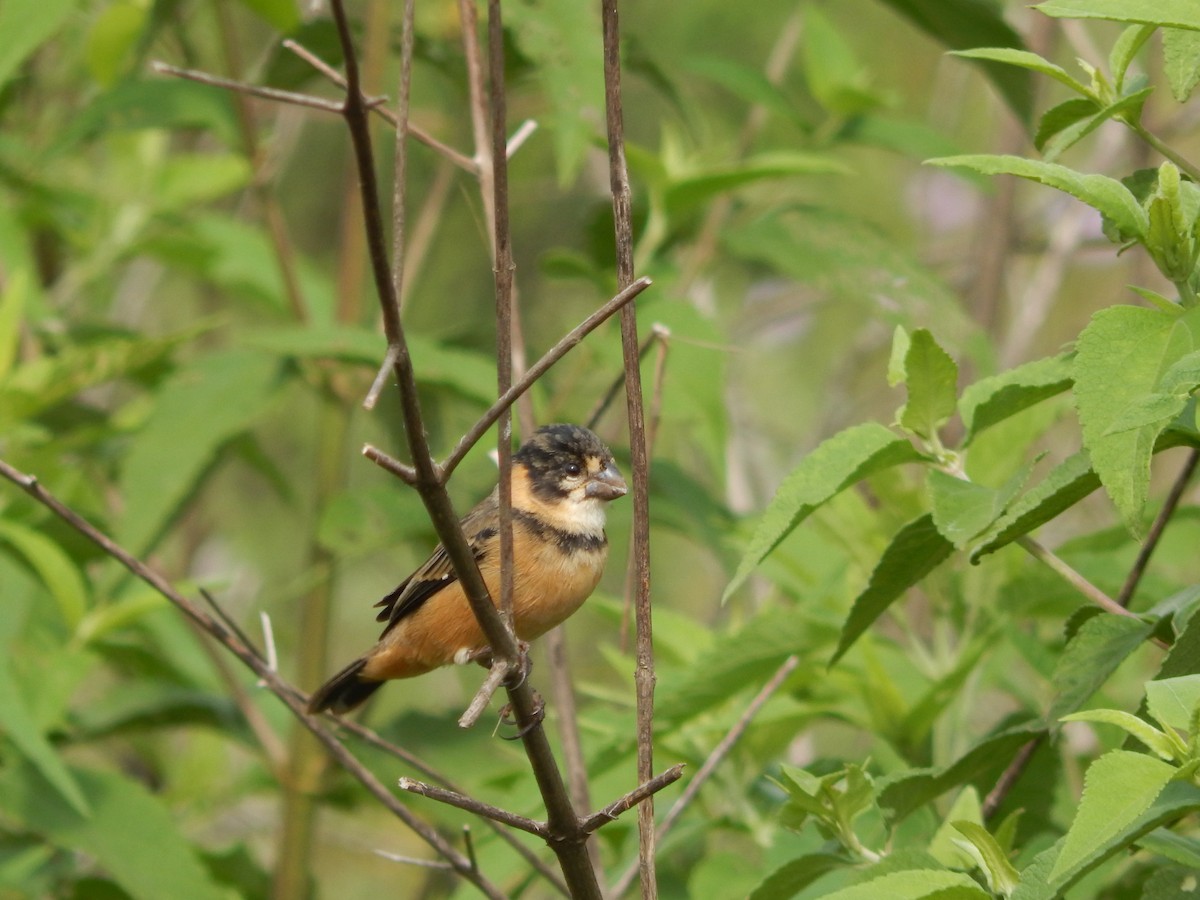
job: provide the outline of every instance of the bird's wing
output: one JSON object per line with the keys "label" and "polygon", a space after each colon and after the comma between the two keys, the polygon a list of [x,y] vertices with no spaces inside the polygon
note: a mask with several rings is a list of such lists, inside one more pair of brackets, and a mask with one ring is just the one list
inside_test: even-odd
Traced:
{"label": "bird's wing", "polygon": [[[375,605],[382,608],[376,621],[387,622],[381,637],[393,628],[400,621],[416,612],[425,602],[458,579],[448,554],[440,542],[431,555],[418,569]],[[462,518],[461,523],[476,562],[483,561],[498,531],[498,502],[494,492]]]}

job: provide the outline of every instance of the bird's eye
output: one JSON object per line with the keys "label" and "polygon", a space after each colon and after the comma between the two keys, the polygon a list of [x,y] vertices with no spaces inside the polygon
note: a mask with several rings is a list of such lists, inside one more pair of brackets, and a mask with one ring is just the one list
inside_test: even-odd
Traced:
{"label": "bird's eye", "polygon": [[579,463],[571,462],[565,465],[564,469],[567,475],[574,477],[580,475],[582,468]]}

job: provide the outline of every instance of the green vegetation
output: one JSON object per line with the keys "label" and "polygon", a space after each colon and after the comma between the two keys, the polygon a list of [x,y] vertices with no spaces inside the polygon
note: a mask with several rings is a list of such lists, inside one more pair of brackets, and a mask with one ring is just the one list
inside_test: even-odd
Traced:
{"label": "green vegetation", "polygon": [[[740,5],[701,2],[622,5],[623,98],[638,274],[655,282],[636,301],[651,446],[650,507],[655,654],[654,769],[686,763],[684,778],[656,795],[658,894],[665,898],[966,898],[1147,900],[1191,896],[1200,863],[1200,518],[1191,481],[1200,453],[1200,150],[1193,93],[1200,80],[1200,6],[1190,0],[1049,0],[1031,8],[986,0],[867,0]],[[417,867],[440,839],[505,896],[553,897],[556,859],[538,838],[516,831],[525,856],[473,814],[393,789],[401,776],[433,781],[421,759],[467,795],[539,821],[547,812],[520,744],[456,724],[484,676],[465,666],[386,686],[361,721],[418,762],[341,730],[342,743],[434,836],[422,839],[312,739],[277,695],[312,688],[377,636],[372,607],[437,541],[418,494],[360,456],[364,443],[408,459],[401,407],[389,384],[363,409],[386,352],[340,87],[283,44],[285,37],[341,72],[346,59],[330,13],[280,0],[159,3],[6,0],[0,9],[0,435],[0,703],[0,898],[476,897],[477,885],[446,867]],[[404,238],[403,319],[430,443],[441,459],[496,398],[491,196],[470,160],[490,139],[467,62],[486,62],[486,8],[478,8],[480,48],[460,34],[460,3],[416,8]],[[513,0],[504,5],[508,131],[537,120],[510,158],[508,190],[523,358],[533,360],[617,292],[599,3]],[[610,510],[611,560],[600,590],[565,627],[577,714],[563,709],[564,666],[536,648],[531,682],[547,699],[546,731],[565,770],[578,732],[591,812],[636,787],[635,645],[626,574],[633,504]],[[516,422],[587,421],[624,370],[618,324],[608,321],[567,354],[516,407]],[[254,648],[247,668],[143,581],[17,484],[23,471],[203,608],[206,593]],[[365,92],[398,109],[402,5],[366,0],[349,10]],[[631,810],[595,833],[603,885],[637,887],[637,814]],[[153,61],[325,100],[328,110],[269,100],[166,74]],[[496,468],[477,446],[448,484],[462,511],[494,484]],[[385,211],[392,200],[394,128],[379,117],[374,146]],[[602,409],[596,428],[631,471],[623,402]],[[670,807],[728,737],[727,753],[677,814]]]}

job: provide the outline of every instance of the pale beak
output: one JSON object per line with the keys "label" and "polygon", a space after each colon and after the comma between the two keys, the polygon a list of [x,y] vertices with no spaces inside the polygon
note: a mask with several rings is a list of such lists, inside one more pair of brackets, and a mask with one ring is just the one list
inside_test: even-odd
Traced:
{"label": "pale beak", "polygon": [[610,462],[604,469],[591,477],[585,488],[585,496],[589,498],[595,498],[606,501],[617,499],[627,493],[627,487],[626,483],[614,462]]}

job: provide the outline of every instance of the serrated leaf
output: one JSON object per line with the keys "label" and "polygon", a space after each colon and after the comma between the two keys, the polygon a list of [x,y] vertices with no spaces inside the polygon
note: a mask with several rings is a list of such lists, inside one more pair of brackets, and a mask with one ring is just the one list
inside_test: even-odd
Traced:
{"label": "serrated leaf", "polygon": [[0,662],[0,732],[8,738],[26,760],[34,766],[52,789],[54,794],[66,802],[75,814],[86,817],[91,814],[90,806],[75,778],[51,743],[46,739],[30,712],[9,669],[7,659]]}
{"label": "serrated leaf", "polygon": [[829,664],[833,665],[889,606],[907,590],[951,555],[955,547],[938,532],[931,515],[925,515],[904,526],[893,538],[873,572],[867,587],[856,599],[843,628],[839,644]]}
{"label": "serrated leaf", "polygon": [[1122,91],[1127,71],[1133,59],[1147,40],[1151,37],[1155,30],[1154,26],[1138,26],[1134,25],[1125,29],[1114,44],[1109,56],[1109,67],[1114,86],[1118,94]]}
{"label": "serrated leaf", "polygon": [[278,364],[271,356],[244,350],[226,350],[206,356],[176,373],[157,394],[153,412],[135,438],[122,467],[121,486],[125,507],[118,529],[119,540],[137,554],[145,553],[161,535],[164,525],[194,489],[224,443],[251,425],[271,400],[277,382]]}
{"label": "serrated leaf", "polygon": [[840,432],[820,444],[785,479],[765,511],[733,578],[723,593],[724,602],[775,547],[815,510],[845,488],[881,470],[904,463],[920,461],[923,457],[909,443],[881,425],[866,423]]}
{"label": "serrated leaf", "polygon": [[1048,185],[1071,195],[1089,205],[1116,223],[1123,233],[1140,237],[1146,234],[1148,223],[1146,213],[1131,192],[1119,181],[1099,174],[1083,174],[1061,165],[1006,155],[991,155],[979,154],[927,160],[927,164],[945,167],[962,167],[986,174],[1009,174]]}
{"label": "serrated leaf", "polygon": [[1059,657],[1051,681],[1055,694],[1046,719],[1052,723],[1076,710],[1102,686],[1122,662],[1150,636],[1156,625],[1134,618],[1101,613],[1086,621],[1071,638]]}
{"label": "serrated leaf", "polygon": [[1112,725],[1122,729],[1144,744],[1164,760],[1176,759],[1178,748],[1171,737],[1133,714],[1121,710],[1105,709],[1094,709],[1079,712],[1061,717],[1061,721],[1068,722],[1081,721]]}
{"label": "serrated leaf", "polygon": [[1191,730],[1194,712],[1200,703],[1200,674],[1152,681],[1146,684],[1147,707],[1150,713],[1159,723],[1187,732]]}
{"label": "serrated leaf", "polygon": [[998,490],[955,477],[937,469],[930,469],[927,474],[927,488],[930,496],[932,515],[940,533],[958,549],[962,549],[973,538],[994,523],[1023,486],[1033,467],[1033,462],[1024,465]]}
{"label": "serrated leaf", "polygon": [[1130,402],[1114,419],[1104,433],[1104,437],[1120,434],[1147,426],[1157,426],[1161,428],[1179,415],[1190,400],[1187,394],[1176,394],[1152,392]]}
{"label": "serrated leaf", "polygon": [[1096,760],[1087,770],[1082,797],[1074,820],[1063,840],[1062,848],[1048,878],[1053,882],[1080,864],[1123,831],[1147,811],[1178,771],[1175,767],[1146,755],[1122,750],[1113,750]]}
{"label": "serrated leaf", "polygon": [[827,873],[848,864],[846,860],[830,853],[812,853],[791,860],[776,870],[759,884],[749,896],[749,900],[788,900]]}
{"label": "serrated leaf", "polygon": [[1019,880],[1019,874],[993,836],[980,824],[970,821],[953,821],[953,827],[959,831],[975,849],[992,891],[1007,896],[1012,892]]}
{"label": "serrated leaf", "polygon": [[1187,101],[1200,79],[1200,32],[1182,29],[1164,28],[1162,32],[1164,59],[1164,72],[1174,97],[1180,103]]}
{"label": "serrated leaf", "polygon": [[1005,514],[980,539],[977,547],[971,552],[970,559],[973,563],[1035,529],[1077,503],[1100,487],[1100,482],[1092,467],[1086,451],[1080,451],[1060,463],[1044,479],[1013,503]]}
{"label": "serrated leaf", "polygon": [[1200,30],[1200,7],[1192,0],[1048,0],[1035,6],[1040,12],[1054,17],[1083,19],[1090,18],[1132,23],[1150,24]]}
{"label": "serrated leaf", "polygon": [[958,368],[953,359],[941,348],[927,329],[917,329],[911,334],[904,364],[905,383],[907,388],[907,401],[898,414],[898,423],[904,428],[927,440],[933,438],[939,429],[954,413],[956,408]]}
{"label": "serrated leaf", "polygon": [[920,869],[892,873],[824,895],[824,900],[877,900],[884,896],[891,900],[918,900],[935,897],[939,900],[990,900],[990,896],[965,874],[937,869]]}
{"label": "serrated leaf", "polygon": [[1105,107],[1097,109],[1090,117],[1065,125],[1054,135],[1046,139],[1042,148],[1045,161],[1052,162],[1068,149],[1093,132],[1107,121],[1119,118],[1136,122],[1140,119],[1143,106],[1154,89],[1146,88],[1122,97]]}
{"label": "serrated leaf", "polygon": [[1030,51],[1007,48],[975,48],[966,50],[952,51],[952,55],[979,60],[990,60],[1016,66],[1046,75],[1082,95],[1089,96],[1089,89],[1059,66]]}
{"label": "serrated leaf", "polygon": [[897,775],[878,780],[878,805],[890,811],[891,820],[895,823],[928,804],[946,791],[967,784],[989,789],[1016,752],[1023,746],[1044,733],[1044,729],[1039,723],[1028,723],[1002,730],[983,739],[951,764],[940,768],[908,769]]}
{"label": "serrated leaf", "polygon": [[1101,107],[1093,100],[1081,98],[1072,98],[1052,107],[1042,114],[1034,140],[1036,149],[1043,150],[1049,140],[1057,134],[1093,116]]}
{"label": "serrated leaf", "polygon": [[1157,438],[1169,420],[1110,435],[1109,429],[1128,405],[1154,390],[1162,373],[1195,347],[1194,329],[1200,318],[1194,311],[1178,318],[1155,310],[1117,305],[1097,312],[1078,340],[1074,371],[1075,381],[1074,394],[1083,432],[1083,442],[1096,472],[1133,536],[1141,535],[1150,474],[1150,462]]}
{"label": "serrated leaf", "polygon": [[1033,361],[1001,373],[980,379],[963,390],[959,403],[960,416],[965,427],[963,446],[967,445],[982,431],[1034,405],[1068,390],[1072,383],[1072,354],[1065,353],[1057,356]]}
{"label": "serrated leaf", "polygon": [[122,775],[82,769],[71,770],[92,810],[87,818],[70,808],[49,786],[38,771],[27,765],[15,764],[0,769],[0,805],[11,819],[58,847],[88,855],[135,900],[161,900],[168,897],[195,900],[228,900],[228,895],[211,878],[165,806],[135,779]]}

